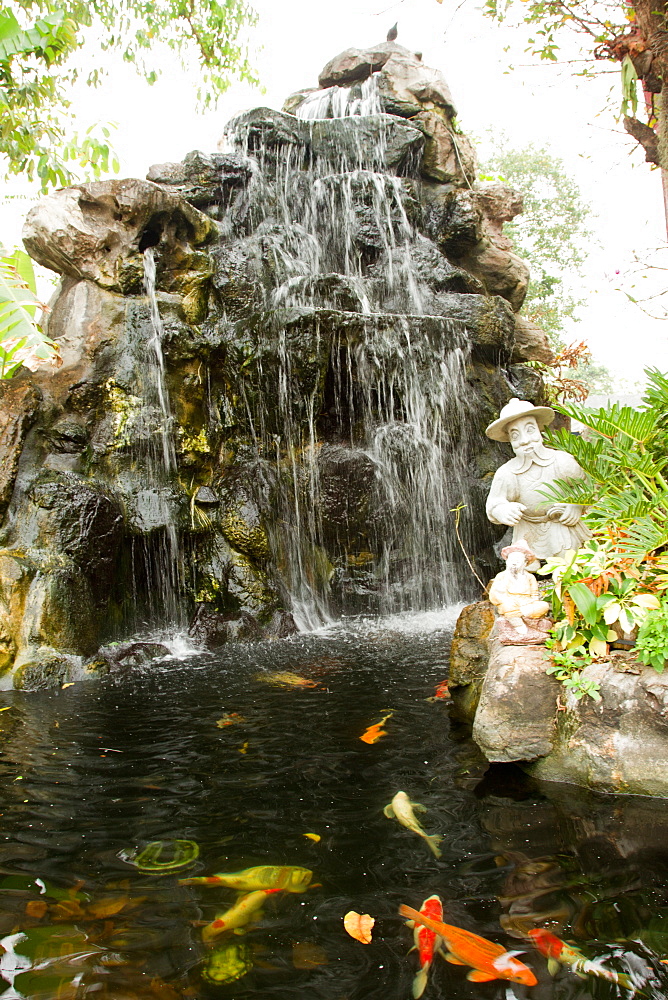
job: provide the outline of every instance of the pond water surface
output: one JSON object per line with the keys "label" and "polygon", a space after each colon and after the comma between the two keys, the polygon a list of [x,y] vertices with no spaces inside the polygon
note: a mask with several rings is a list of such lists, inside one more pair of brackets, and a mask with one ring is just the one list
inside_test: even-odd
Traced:
{"label": "pond water surface", "polygon": [[[218,653],[192,656],[43,694],[2,693],[0,720],[0,883],[1,987],[4,997],[122,1000],[220,997],[277,1000],[406,1000],[417,965],[411,933],[397,913],[400,902],[417,907],[433,892],[442,897],[446,920],[520,952],[539,980],[532,988],[503,982],[468,982],[467,969],[436,959],[425,998],[605,998],[633,994],[613,983],[561,969],[554,978],[525,937],[527,929],[542,925],[642,985],[644,997],[668,997],[668,873],[668,805],[662,801],[585,795],[571,787],[534,784],[512,767],[487,770],[461,728],[449,721],[447,702],[427,700],[447,674],[447,653],[455,610],[381,620],[348,622],[322,632],[256,645],[231,644]],[[202,944],[202,927],[236,902],[233,888],[178,884],[180,878],[235,871],[257,865],[297,865],[313,870],[312,886],[304,893],[270,895],[259,920],[242,934]],[[187,869],[167,874],[142,873],[133,862],[134,854],[152,842],[196,841],[200,855]],[[442,834],[442,857],[436,860],[424,841],[382,813],[399,789],[428,809],[420,817],[427,832]],[[212,956],[232,942],[243,959],[237,980],[211,983]],[[345,934],[342,917],[350,909],[376,917],[372,944],[364,945]],[[308,688],[267,683],[278,672],[292,671],[313,683]],[[369,745],[359,737],[387,713],[386,735]]]}

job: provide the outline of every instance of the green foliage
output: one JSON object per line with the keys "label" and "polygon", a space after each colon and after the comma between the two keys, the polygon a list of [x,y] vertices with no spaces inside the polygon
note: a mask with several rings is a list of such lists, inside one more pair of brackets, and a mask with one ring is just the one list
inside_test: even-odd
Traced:
{"label": "green foliage", "polygon": [[24,251],[18,250],[6,256],[0,246],[0,379],[6,379],[17,373],[23,363],[33,365],[37,362],[57,359],[57,345],[44,334],[35,317],[41,305],[36,299],[35,278],[31,260]]}
{"label": "green foliage", "polygon": [[555,623],[553,634],[561,649],[586,653],[592,657],[606,656],[608,648],[607,644],[618,636],[611,626],[617,625],[627,634],[643,622],[649,611],[660,606],[655,595],[647,592],[647,586],[630,564],[624,569],[619,567],[617,550],[613,543],[590,539],[578,550],[574,550],[548,560],[539,572],[552,575],[552,584],[547,593],[551,601]]}
{"label": "green foliage", "polygon": [[617,404],[596,411],[577,404],[558,404],[558,410],[583,424],[587,429],[587,437],[573,435],[563,430],[546,434],[548,444],[573,455],[586,474],[584,480],[558,481],[543,491],[550,500],[580,504],[588,508],[584,519],[595,532],[612,539],[620,556],[642,562],[668,545],[668,376],[649,368],[646,372],[649,386],[643,398],[642,408],[638,410]]}
{"label": "green foliage", "polygon": [[[97,0],[93,5],[75,0],[12,0],[0,10],[0,153],[5,155],[9,172],[38,178],[44,191],[50,186],[72,183],[78,166],[95,176],[119,167],[109,143],[109,126],[91,128],[83,135],[71,135],[68,92],[81,73],[76,51],[85,49],[88,38],[97,46],[102,34],[102,51],[120,51],[124,60],[134,65],[150,84],[156,80],[159,72],[151,59],[154,49],[162,46],[174,52],[184,66],[198,65],[202,79],[197,96],[202,107],[214,106],[235,75],[252,82],[257,82],[249,63],[243,30],[255,21],[255,14],[245,0],[153,0],[148,4],[140,0],[129,0],[120,6],[111,0]],[[106,71],[101,65],[88,75],[87,82],[95,87]]]}
{"label": "green foliage", "polygon": [[591,658],[584,653],[561,650],[557,639],[550,637],[546,642],[546,646],[549,656],[549,664],[546,668],[546,673],[554,676],[578,701],[586,696],[590,697],[595,701],[601,701],[600,686],[596,681],[583,676],[583,670],[592,663]]}
{"label": "green foliage", "polygon": [[518,151],[512,150],[505,135],[499,143],[495,138],[495,152],[482,169],[484,177],[502,180],[523,195],[524,212],[504,227],[504,234],[509,237],[517,254],[528,262],[532,275],[523,310],[524,315],[545,330],[556,349],[562,345],[562,330],[565,319],[577,321],[576,309],[585,301],[571,293],[564,282],[566,276],[571,280],[579,275],[592,239],[589,223],[592,213],[590,206],[583,200],[579,187],[568,175],[561,160],[551,155],[546,149],[532,145]]}
{"label": "green foliage", "polygon": [[636,644],[636,651],[639,659],[645,664],[653,667],[657,672],[662,673],[668,660],[668,604],[664,601],[659,609],[651,611],[647,616],[639,629]]}

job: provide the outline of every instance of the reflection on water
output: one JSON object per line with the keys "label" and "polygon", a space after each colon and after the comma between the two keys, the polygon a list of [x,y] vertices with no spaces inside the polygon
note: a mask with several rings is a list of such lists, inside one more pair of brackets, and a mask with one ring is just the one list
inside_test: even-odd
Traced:
{"label": "reflection on water", "polygon": [[[267,644],[230,646],[217,653],[170,661],[49,694],[5,693],[0,720],[0,822],[0,930],[3,997],[121,1000],[191,998],[355,1000],[406,1000],[416,971],[412,934],[396,913],[401,902],[416,906],[433,893],[441,895],[446,919],[523,954],[540,981],[532,989],[503,982],[469,983],[466,969],[435,960],[425,994],[426,998],[607,998],[629,993],[613,983],[561,969],[554,979],[524,935],[541,925],[640,984],[649,998],[668,996],[668,884],[668,805],[659,801],[587,796],[570,787],[533,785],[511,766],[487,772],[465,736],[449,724],[444,701],[427,701],[445,675],[453,613],[354,623]],[[237,905],[240,889],[227,885],[184,884],[192,879],[260,866],[296,866],[313,872],[310,887],[267,894],[239,934],[215,934],[205,946],[201,930]],[[427,831],[443,835],[437,860],[423,840],[382,814],[399,789],[428,809],[419,819]],[[342,917],[351,909],[376,916],[372,943],[364,946],[344,933]],[[368,744],[359,737],[389,712],[382,738]],[[264,683],[269,674],[297,675],[313,684]],[[190,859],[179,841],[196,842],[200,854]]]}

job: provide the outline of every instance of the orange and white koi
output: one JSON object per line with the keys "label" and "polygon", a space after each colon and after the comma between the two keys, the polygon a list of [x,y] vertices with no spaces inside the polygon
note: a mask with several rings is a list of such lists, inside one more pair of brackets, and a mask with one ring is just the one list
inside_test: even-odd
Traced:
{"label": "orange and white koi", "polygon": [[502,979],[530,986],[538,984],[536,977],[530,968],[501,946],[476,934],[432,918],[402,903],[398,910],[400,914],[422,924],[438,934],[443,940],[448,950],[445,956],[446,960],[456,965],[469,965],[472,971],[468,973],[467,979],[474,982],[485,982]]}
{"label": "orange and white koi", "polygon": [[567,965],[578,975],[583,978],[588,974],[614,983],[628,989],[636,989],[628,975],[606,968],[599,962],[588,960],[580,950],[566,943],[548,931],[539,928],[527,931],[529,936],[539,951],[547,957],[548,971],[554,976],[558,970],[560,965]]}
{"label": "orange and white koi", "polygon": [[[409,921],[408,925],[414,928],[414,946],[418,953],[420,968],[413,980],[412,993],[414,1000],[421,997],[426,987],[430,968],[435,954],[442,946],[443,940],[438,934],[429,928],[414,921]],[[419,913],[436,920],[442,921],[443,913],[442,903],[438,895],[432,895],[423,901]]]}

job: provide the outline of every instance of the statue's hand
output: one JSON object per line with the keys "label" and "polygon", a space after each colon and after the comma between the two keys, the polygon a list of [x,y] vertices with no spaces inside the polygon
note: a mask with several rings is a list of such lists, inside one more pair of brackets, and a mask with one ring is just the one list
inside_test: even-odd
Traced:
{"label": "statue's hand", "polygon": [[563,512],[559,518],[560,522],[569,527],[575,526],[581,520],[582,509],[579,505],[571,504],[565,504]]}
{"label": "statue's hand", "polygon": [[499,523],[513,526],[519,523],[526,508],[524,504],[517,502],[504,502],[495,506],[493,513]]}

